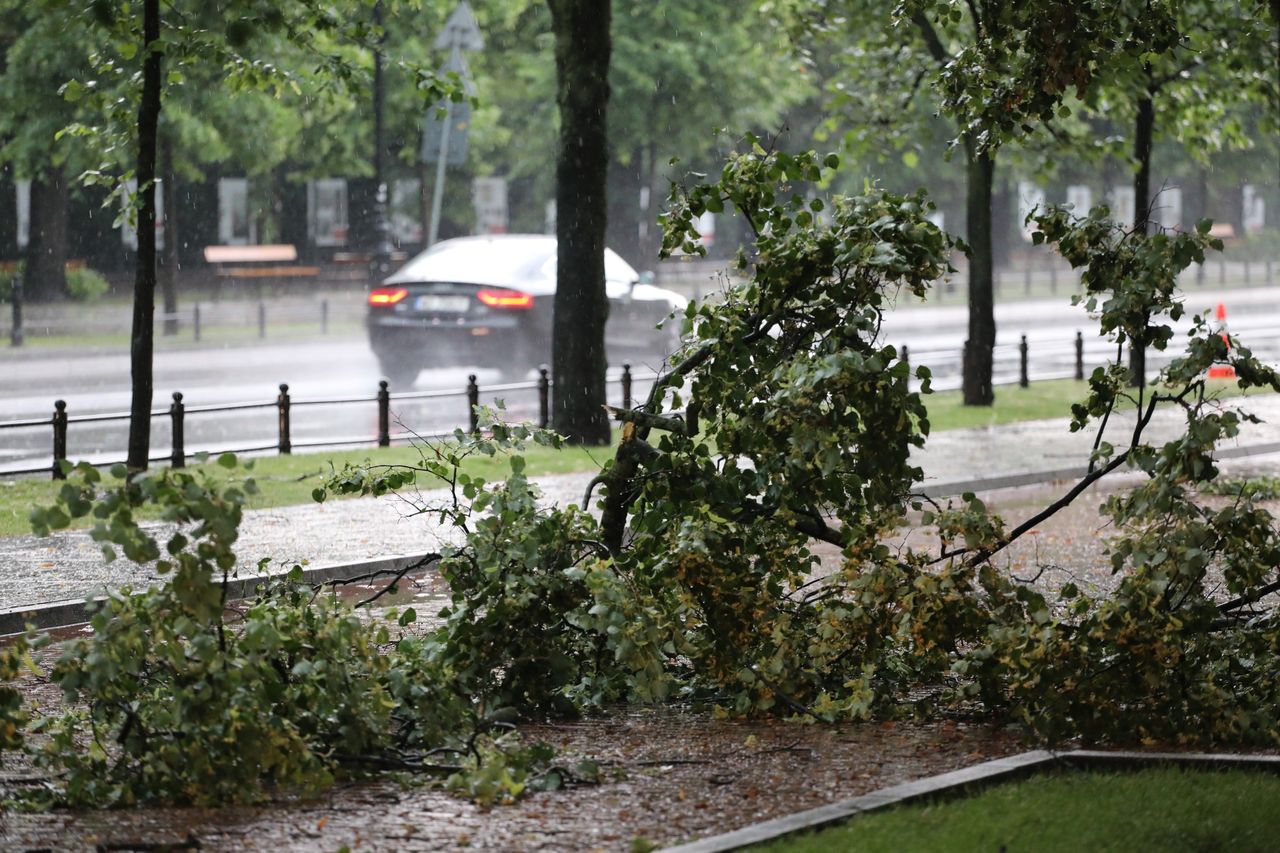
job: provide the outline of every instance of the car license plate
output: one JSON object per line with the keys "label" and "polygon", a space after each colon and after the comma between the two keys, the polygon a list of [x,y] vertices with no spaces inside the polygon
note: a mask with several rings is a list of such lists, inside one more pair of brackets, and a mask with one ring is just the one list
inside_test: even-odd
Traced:
{"label": "car license plate", "polygon": [[416,311],[436,313],[462,313],[466,311],[470,301],[467,296],[459,295],[449,295],[430,294],[417,296],[414,304]]}

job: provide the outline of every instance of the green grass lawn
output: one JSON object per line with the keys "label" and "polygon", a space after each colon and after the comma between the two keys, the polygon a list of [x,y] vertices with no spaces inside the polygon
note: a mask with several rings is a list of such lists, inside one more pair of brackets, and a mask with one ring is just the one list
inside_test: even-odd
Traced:
{"label": "green grass lawn", "polygon": [[[230,474],[236,477],[251,476],[260,490],[247,501],[251,509],[310,503],[312,490],[321,485],[331,470],[341,470],[345,464],[413,464],[421,457],[413,447],[394,447],[341,450],[304,454],[269,456],[244,461],[253,464],[249,471],[238,469]],[[0,537],[29,533],[28,514],[33,506],[51,503],[61,485],[44,476],[28,476],[0,480]],[[531,475],[544,475],[588,470],[603,464],[613,452],[610,448],[567,447],[561,450],[531,445],[525,451],[527,470]],[[469,459],[463,469],[470,475],[494,480],[510,471],[505,458],[475,455]],[[228,476],[227,470],[211,462],[191,468],[207,470],[221,480]],[[424,489],[439,487],[440,483],[423,478],[418,485]],[[105,482],[119,482],[108,476],[103,477]]]}
{"label": "green grass lawn", "polygon": [[1125,774],[1083,773],[1042,777],[999,786],[961,799],[904,807],[858,816],[839,827],[750,848],[758,853],[822,853],[841,851],[900,853],[904,851],[971,851],[1019,853],[1076,853],[1080,851],[1160,851],[1164,853],[1263,853],[1280,849],[1280,776],[1244,771],[1218,772],[1163,768]]}
{"label": "green grass lawn", "polygon": [[[1038,382],[1025,389],[1014,386],[997,387],[995,405],[989,408],[962,406],[959,391],[932,394],[926,397],[932,432],[1070,415],[1070,404],[1083,398],[1087,392],[1087,383],[1063,380]],[[347,462],[359,464],[367,459],[376,464],[405,464],[417,459],[417,451],[407,447],[384,449],[356,449],[256,458],[252,475],[262,491],[249,503],[254,509],[310,502],[312,492],[332,466],[339,469]],[[58,487],[43,476],[30,476],[0,481],[0,537],[29,532],[27,517],[32,506],[50,502]],[[566,448],[560,451],[531,446],[527,454],[527,471],[531,476],[597,469],[612,453],[605,449]],[[474,460],[468,472],[490,479],[503,475],[506,463],[488,458]],[[1219,391],[1229,391],[1232,383],[1222,382]]]}

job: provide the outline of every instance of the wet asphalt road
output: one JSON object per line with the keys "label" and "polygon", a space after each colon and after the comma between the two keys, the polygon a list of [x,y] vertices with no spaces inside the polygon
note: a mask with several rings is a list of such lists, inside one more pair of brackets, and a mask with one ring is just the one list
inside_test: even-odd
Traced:
{"label": "wet asphalt road", "polygon": [[[345,440],[373,443],[377,430],[376,392],[380,369],[362,333],[315,339],[223,347],[189,344],[156,352],[153,411],[167,411],[174,390],[184,394],[187,451],[275,447],[278,440],[276,400],[280,383],[288,383],[292,399],[291,436],[294,445]],[[68,456],[102,462],[122,457],[127,427],[125,420],[79,423],[77,416],[127,412],[130,398],[128,352],[123,350],[46,350],[0,351],[0,422],[49,419],[55,399],[65,399],[72,421],[68,433]],[[1115,356],[1115,347],[1096,337],[1097,324],[1063,298],[1052,302],[1016,302],[997,305],[996,384],[1015,383],[1019,372],[1019,337],[1027,335],[1031,379],[1066,377],[1073,375],[1075,331],[1084,332],[1086,370]],[[538,404],[535,390],[486,392],[500,380],[497,370],[452,367],[422,371],[410,390],[392,387],[392,391],[447,392],[447,396],[415,400],[393,398],[393,430],[429,434],[449,431],[466,423],[468,410],[464,394],[468,373],[477,373],[484,403],[501,396],[514,419],[537,419]],[[912,364],[927,364],[933,369],[935,390],[959,387],[959,355],[966,333],[966,307],[908,306],[887,314],[881,337],[887,343],[910,346]],[[1219,292],[1207,289],[1186,294],[1189,311],[1207,311],[1223,301],[1229,306],[1229,330],[1250,342],[1259,356],[1280,363],[1280,287]],[[51,429],[48,425],[0,430],[0,472],[46,465],[51,453]],[[171,441],[168,415],[154,417],[152,443],[156,456],[167,454]],[[229,412],[200,412],[201,407],[257,402],[260,407]],[[637,372],[656,366],[655,359],[633,359]],[[339,405],[317,405],[311,401],[337,398],[352,400]],[[621,402],[616,369],[609,396]],[[1163,363],[1157,354],[1151,355],[1152,369]]]}

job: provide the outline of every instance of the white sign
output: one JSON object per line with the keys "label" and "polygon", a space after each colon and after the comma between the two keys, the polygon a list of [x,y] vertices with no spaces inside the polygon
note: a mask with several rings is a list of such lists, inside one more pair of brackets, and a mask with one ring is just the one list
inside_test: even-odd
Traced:
{"label": "white sign", "polygon": [[1242,191],[1242,224],[1246,235],[1257,233],[1265,227],[1266,218],[1265,211],[1265,200],[1257,191],[1257,187],[1251,184],[1245,184]]}
{"label": "white sign", "polygon": [[1092,191],[1088,185],[1070,185],[1067,189],[1066,203],[1072,207],[1074,216],[1082,218],[1087,215],[1092,206]]}
{"label": "white sign", "polygon": [[478,177],[473,180],[473,202],[476,218],[476,232],[480,234],[495,234],[506,233],[509,225],[508,202],[508,188],[506,179],[501,177]]}
{"label": "white sign", "polygon": [[1131,228],[1135,220],[1135,194],[1132,186],[1116,186],[1111,189],[1110,197],[1111,219],[1125,228]]}
{"label": "white sign", "polygon": [[1027,223],[1028,218],[1038,210],[1043,211],[1045,206],[1046,197],[1043,189],[1028,181],[1020,181],[1018,185],[1018,221],[1022,238],[1026,242],[1031,242],[1035,225]]}
{"label": "white sign", "polygon": [[30,224],[30,212],[31,180],[18,180],[16,184],[17,230],[17,243],[19,248],[25,248],[29,242]]}
{"label": "white sign", "polygon": [[1152,217],[1164,230],[1174,230],[1182,224],[1182,190],[1177,187],[1165,187],[1159,192],[1154,200],[1154,208],[1152,212]]}
{"label": "white sign", "polygon": [[218,242],[223,245],[247,245],[255,242],[249,208],[249,189],[248,180],[244,178],[219,178],[218,183],[218,209],[219,213]]}
{"label": "white sign", "polygon": [[346,246],[349,223],[348,222],[347,184],[345,179],[322,179],[309,182],[307,190],[308,238],[313,245],[323,247]]}
{"label": "white sign", "polygon": [[[137,181],[132,179],[127,182],[127,189],[128,197],[124,199],[124,216],[121,230],[123,246],[136,251],[138,247],[136,227],[137,223],[137,210],[129,205],[129,199],[134,197],[137,192]],[[155,179],[155,233],[156,249],[164,249],[164,206],[163,179]]]}
{"label": "white sign", "polygon": [[709,248],[715,243],[716,225],[716,217],[714,213],[707,211],[698,217],[696,225],[696,230],[700,236],[698,241],[704,248]]}
{"label": "white sign", "polygon": [[422,242],[423,237],[423,226],[421,220],[421,198],[420,191],[421,185],[419,179],[395,180],[391,185],[389,205],[389,212],[394,240],[399,245]]}
{"label": "white sign", "polygon": [[437,50],[447,50],[455,46],[465,51],[479,51],[483,49],[483,41],[476,17],[466,1],[462,1],[450,15],[444,27],[437,36],[433,46]]}

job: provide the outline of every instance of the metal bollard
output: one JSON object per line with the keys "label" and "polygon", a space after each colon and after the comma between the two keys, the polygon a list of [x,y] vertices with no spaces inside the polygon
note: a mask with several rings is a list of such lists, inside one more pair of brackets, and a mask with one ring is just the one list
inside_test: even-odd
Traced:
{"label": "metal bollard", "polygon": [[539,427],[543,429],[548,428],[550,420],[549,415],[549,389],[550,385],[548,368],[544,365],[539,368],[538,390],[539,402]]}
{"label": "metal bollard", "polygon": [[631,367],[629,363],[624,363],[621,378],[622,402],[622,408],[628,410],[632,408],[632,381]]}
{"label": "metal bollard", "polygon": [[1075,378],[1078,382],[1084,380],[1084,359],[1083,355],[1084,349],[1084,342],[1082,332],[1078,330],[1076,334],[1075,343]]}
{"label": "metal bollard", "polygon": [[1028,369],[1028,346],[1027,337],[1025,334],[1021,336],[1021,341],[1019,346],[1020,358],[1020,372],[1019,385],[1023,388],[1027,388],[1029,384]]}
{"label": "metal bollard", "polygon": [[60,463],[66,460],[67,454],[67,435],[68,417],[66,411],[66,402],[60,399],[55,402],[55,410],[52,417],[53,437],[53,452],[52,479],[61,480],[67,478],[62,469]]}
{"label": "metal bollard", "polygon": [[23,275],[15,273],[11,283],[12,324],[11,329],[11,347],[22,347],[25,342],[25,334],[23,314],[24,290]]}
{"label": "metal bollard", "polygon": [[329,303],[327,299],[321,301],[321,334],[328,334],[329,320]]}
{"label": "metal bollard", "polygon": [[908,376],[910,376],[910,354],[908,345],[904,344],[901,348],[901,360],[907,367]]}
{"label": "metal bollard", "polygon": [[201,339],[201,315],[200,306],[197,302],[193,307],[193,338],[195,342],[199,342]]}
{"label": "metal bollard", "polygon": [[282,382],[279,386],[280,393],[277,399],[278,417],[278,449],[280,454],[291,454],[290,421],[290,399],[288,391],[289,386]]}
{"label": "metal bollard", "polygon": [[469,412],[469,431],[473,434],[478,434],[479,430],[477,408],[479,404],[479,388],[476,381],[476,375],[472,374],[468,376],[468,383],[466,390]]}
{"label": "metal bollard", "polygon": [[264,339],[266,335],[266,313],[265,304],[261,300],[258,304],[258,336],[260,339]]}
{"label": "metal bollard", "polygon": [[389,432],[390,422],[389,404],[390,400],[389,395],[388,381],[384,379],[379,381],[379,389],[377,394],[378,416],[378,435],[377,442],[379,447],[390,447],[390,436]]}
{"label": "metal bollard", "polygon": [[185,408],[183,402],[183,396],[181,392],[175,391],[172,395],[172,401],[170,409],[172,440],[171,467],[177,469],[185,467],[184,428],[184,418]]}

